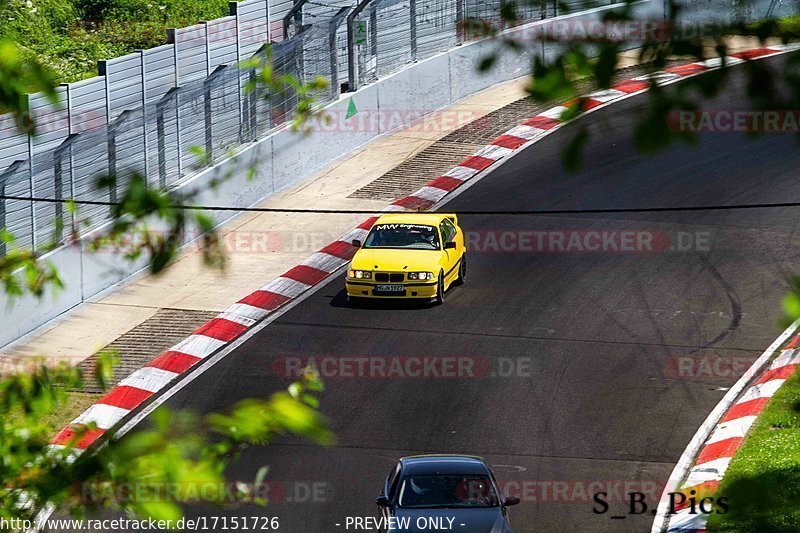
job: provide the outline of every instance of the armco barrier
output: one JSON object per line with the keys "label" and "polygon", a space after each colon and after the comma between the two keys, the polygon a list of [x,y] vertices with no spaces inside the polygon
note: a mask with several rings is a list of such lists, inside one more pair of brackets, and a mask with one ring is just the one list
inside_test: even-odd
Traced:
{"label": "armco barrier", "polygon": [[[498,41],[487,40],[469,43],[415,64],[353,93],[347,93],[324,109],[335,117],[344,117],[352,97],[360,112],[353,118],[375,127],[358,127],[343,131],[338,128],[315,127],[312,133],[301,135],[286,129],[280,130],[246,147],[234,157],[219,163],[188,180],[182,187],[198,189],[223,176],[231,176],[214,191],[207,190],[196,199],[196,203],[244,207],[254,205],[275,192],[292,184],[341,156],[396,127],[396,123],[385,125],[380,120],[381,114],[407,110],[431,111],[448,105],[488,87],[529,74],[534,54],[548,53],[547,47],[557,44],[530,45],[522,55],[504,51],[494,68],[484,73],[477,73],[477,64],[489,53],[503,50]],[[129,263],[119,254],[108,252],[100,254],[88,253],[82,243],[55,250],[44,258],[59,267],[66,289],[55,295],[49,293],[41,300],[25,296],[0,309],[0,321],[5,327],[0,330],[0,347],[15,340],[75,306],[129,277],[146,266],[142,261]],[[562,21],[595,20],[614,7],[604,7],[534,23],[510,30],[519,33],[536,26],[542,27]],[[644,0],[636,4],[640,17],[660,17],[662,5],[659,1]],[[219,225],[236,216],[229,213],[210,213]],[[250,168],[255,168],[255,176],[250,176]]]}

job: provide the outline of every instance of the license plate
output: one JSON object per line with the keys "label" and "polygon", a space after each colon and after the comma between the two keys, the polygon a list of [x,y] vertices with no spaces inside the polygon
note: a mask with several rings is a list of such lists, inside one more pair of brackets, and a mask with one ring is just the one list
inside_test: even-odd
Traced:
{"label": "license plate", "polygon": [[397,293],[402,293],[405,289],[403,285],[376,285],[374,289],[376,292]]}

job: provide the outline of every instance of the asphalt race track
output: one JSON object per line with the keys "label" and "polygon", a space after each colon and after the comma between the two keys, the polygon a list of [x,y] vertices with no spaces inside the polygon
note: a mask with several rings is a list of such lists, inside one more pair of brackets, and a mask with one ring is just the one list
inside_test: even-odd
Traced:
{"label": "asphalt race track", "polygon": [[[266,396],[288,385],[283,358],[367,356],[373,358],[462,357],[473,371],[453,377],[383,377],[378,371],[361,378],[329,374],[321,404],[338,437],[338,444],[324,449],[290,437],[247,453],[229,473],[231,479],[251,481],[261,465],[269,465],[274,503],[267,509],[252,507],[189,509],[188,516],[279,516],[281,532],[304,533],[343,532],[346,516],[378,516],[374,500],[398,456],[422,453],[467,453],[485,456],[505,487],[524,501],[510,510],[514,531],[650,531],[652,513],[626,517],[624,501],[613,504],[607,514],[594,514],[591,494],[600,487],[610,493],[643,490],[652,509],[672,468],[699,425],[742,371],[726,372],[724,366],[696,375],[678,363],[692,357],[741,363],[754,359],[774,340],[788,276],[798,270],[798,207],[741,211],[551,216],[461,216],[461,227],[478,235],[469,254],[468,284],[451,290],[443,307],[346,307],[341,276],[254,336],[217,365],[185,387],[166,405],[207,413],[226,409],[240,399]],[[631,131],[646,102],[641,95],[581,118],[591,131],[582,172],[563,171],[560,157],[566,139],[578,129],[572,124],[516,156],[448,203],[447,211],[650,207],[800,201],[797,183],[800,153],[793,134],[767,135],[752,139],[737,133],[703,133],[697,146],[676,145],[654,156],[639,155],[632,146]],[[737,70],[724,95],[706,104],[709,109],[747,109],[742,78]],[[575,236],[592,245],[560,251],[557,234],[567,243]],[[613,250],[611,242],[626,231],[634,250]],[[593,230],[608,240],[598,251],[586,238]],[[544,231],[545,252],[539,249],[534,231]]]}

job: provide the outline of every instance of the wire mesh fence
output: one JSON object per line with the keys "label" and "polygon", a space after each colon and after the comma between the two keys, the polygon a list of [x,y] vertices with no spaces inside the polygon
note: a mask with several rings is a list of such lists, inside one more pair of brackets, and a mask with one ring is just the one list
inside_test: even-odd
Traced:
{"label": "wire mesh fence", "polygon": [[[171,90],[161,98],[136,109],[123,111],[111,123],[92,131],[71,135],[54,149],[37,153],[29,160],[15,162],[0,175],[0,194],[11,196],[103,202],[116,202],[122,199],[131,176],[138,174],[145,177],[149,186],[167,189],[174,187],[207,165],[230,156],[234,148],[268,133],[278,126],[293,119],[298,98],[294,87],[288,82],[269,88],[262,84],[253,84],[261,72],[261,66],[220,65],[209,77],[189,82]],[[76,222],[61,203],[30,202],[25,200],[0,200],[0,225],[14,235],[18,246],[40,248],[62,241],[74,231]],[[317,75],[331,78],[332,52],[328,29],[308,26],[292,38],[273,45],[270,49],[270,61],[278,80],[285,75],[306,81]],[[110,206],[80,206],[78,214],[82,229],[93,228],[106,221],[112,212]],[[314,95],[320,101],[328,101],[333,94],[326,89]],[[115,186],[99,185],[105,177],[115,177]],[[267,54],[265,49],[257,54],[265,65]],[[5,254],[8,247],[2,246],[0,253]]]}
{"label": "wire mesh fence", "polygon": [[[133,174],[144,176],[149,187],[174,188],[201,169],[230,155],[237,147],[264,136],[294,119],[299,97],[294,79],[306,83],[322,76],[329,85],[312,93],[319,106],[338,97],[344,89],[373,81],[453,47],[470,37],[463,30],[468,19],[500,20],[500,11],[512,1],[520,23],[551,16],[557,11],[553,0],[360,0],[300,0],[281,12],[280,29],[267,22],[268,12],[262,0],[237,3],[231,17],[170,31],[170,44],[101,63],[103,76],[59,88],[66,106],[50,114],[60,117],[49,133],[36,137],[0,135],[0,195],[109,202],[120,201]],[[64,204],[0,199],[0,226],[16,237],[16,246],[38,249],[74,234],[77,222]],[[108,220],[112,209],[106,205],[80,207],[81,230],[95,228]],[[269,62],[278,84],[258,83],[262,67]],[[99,177],[115,177],[114,183],[99,185]],[[238,62],[254,51],[257,62]],[[265,46],[269,34],[283,39]],[[8,246],[0,243],[0,256],[7,253]]]}
{"label": "wire mesh fence", "polygon": [[352,65],[354,73],[349,73],[352,89],[358,88],[361,84],[370,83],[402,68],[407,64],[423,60],[468,40],[488,37],[503,29],[555,16],[559,14],[614,4],[616,0],[571,0],[566,3],[562,0],[367,0],[356,7],[350,19],[355,61]]}

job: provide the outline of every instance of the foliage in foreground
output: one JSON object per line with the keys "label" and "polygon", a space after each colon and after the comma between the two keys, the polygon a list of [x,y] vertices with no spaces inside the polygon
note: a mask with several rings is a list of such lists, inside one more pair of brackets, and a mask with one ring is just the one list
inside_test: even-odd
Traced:
{"label": "foliage in foreground", "polygon": [[[57,83],[71,82],[97,75],[97,61],[117,57],[141,49],[157,46],[166,43],[166,28],[192,25],[201,20],[210,20],[228,15],[228,2],[224,0],[7,0],[4,8],[0,4],[0,33],[6,40],[18,43],[23,61],[30,63],[38,60]],[[22,82],[33,92],[40,90],[35,77],[26,74]]]}
{"label": "foliage in foreground", "polygon": [[[580,25],[568,41],[545,32],[541,39],[561,45],[545,56],[537,55],[534,59],[528,92],[537,102],[568,101],[572,104],[561,116],[562,120],[572,119],[583,110],[581,95],[585,94],[584,80],[591,79],[596,90],[612,88],[614,72],[619,68],[622,52],[634,48],[640,64],[646,65],[654,72],[665,68],[669,60],[678,57],[687,62],[724,58],[730,53],[730,38],[746,36],[765,45],[767,41],[787,43],[800,40],[796,19],[768,20],[753,24],[703,25],[696,27],[681,24],[680,4],[668,1],[670,17],[662,22],[650,19],[649,23],[662,23],[655,32],[639,32],[642,20],[637,22],[635,1],[625,0],[617,9],[605,12],[601,18],[607,33],[598,35],[583,28],[585,33],[580,33]],[[730,68],[722,68],[667,86],[650,83],[645,111],[638,119],[633,132],[634,143],[639,152],[647,154],[660,151],[677,142],[695,145],[698,138],[696,131],[683,131],[675,127],[674,113],[698,111],[702,102],[718,96],[731,83]],[[788,54],[784,63],[771,66],[762,61],[747,61],[741,69],[746,77],[743,89],[753,109],[800,109],[800,54]],[[565,168],[577,171],[583,167],[582,154],[584,148],[591,139],[591,130],[578,121],[571,126],[571,139],[562,152],[562,161]],[[485,71],[494,67],[501,53],[516,53],[534,45],[517,39],[513,34],[497,36],[497,49],[482,60],[480,68]],[[513,25],[517,20],[513,4],[507,4],[502,11],[503,22]],[[631,23],[632,34],[620,36],[615,32],[626,23]],[[781,85],[789,90],[776,90]]]}
{"label": "foliage in foreground", "polygon": [[[50,435],[41,425],[41,415],[63,404],[63,390],[56,385],[72,385],[80,378],[71,370],[42,370],[7,380],[0,385],[0,456],[8,458],[2,465],[3,488],[0,492],[0,512],[10,516],[27,516],[32,508],[20,505],[24,500],[37,506],[49,501],[67,506],[76,512],[88,510],[82,494],[108,493],[99,489],[134,483],[155,492],[166,483],[220,482],[225,464],[249,445],[264,443],[279,432],[296,432],[321,443],[332,439],[314,410],[313,381],[267,400],[254,400],[237,406],[231,414],[211,417],[203,422],[206,432],[195,433],[198,421],[190,416],[161,412],[153,417],[155,427],[112,442],[94,454],[84,454],[71,463],[66,452],[53,453],[46,445]],[[559,53],[535,60],[529,91],[537,100],[577,99],[562,118],[570,118],[580,111],[581,80],[590,77],[598,89],[609,88],[625,42],[609,40],[588,39],[564,44]],[[694,110],[701,100],[716,96],[729,82],[728,71],[724,69],[666,88],[653,85],[648,95],[647,111],[635,129],[637,148],[644,153],[660,150],[677,140],[694,143],[695,135],[671,130],[669,116],[675,110]],[[700,60],[727,55],[726,36],[732,33],[788,41],[798,38],[793,25],[769,23],[723,28],[701,39],[669,35],[663,40],[641,43],[640,59],[659,71],[673,55]],[[748,62],[743,68],[746,78],[745,89],[755,108],[792,109],[800,106],[800,61],[795,54],[777,69],[758,62]],[[0,44],[0,104],[22,112],[21,96],[33,81],[36,91],[53,88],[48,75],[58,64],[37,65],[36,51],[5,38]],[[190,218],[181,213],[168,193],[149,190],[132,181],[121,205],[115,211],[110,238],[136,228],[148,220],[158,219],[169,228],[184,227]],[[774,480],[788,485],[787,500],[774,500],[796,510],[797,465],[772,463],[774,457],[753,456],[752,460],[743,460],[740,475],[727,484],[734,510],[737,492],[745,496],[759,489],[771,499],[776,497]],[[107,505],[144,515],[173,518],[179,511],[175,504],[154,499],[130,501],[112,490],[109,498],[90,499],[92,505]],[[576,123],[573,141],[565,150],[564,164],[570,168],[579,168],[582,148],[590,140],[589,132]],[[178,247],[157,240],[145,244],[154,271],[163,270]],[[33,265],[24,287],[36,294],[57,279],[42,279],[37,269],[37,255],[21,256],[23,270]],[[767,525],[779,528],[788,523],[781,508],[773,507],[760,514]],[[53,4],[53,17],[68,23],[76,16],[66,11],[72,3]],[[790,441],[777,443],[792,451],[797,441],[794,424],[777,432]],[[625,5],[619,12],[606,15],[607,22],[630,19],[632,15]],[[16,8],[49,11],[50,7],[14,0]],[[500,40],[501,44],[515,52],[532,44]],[[779,81],[786,82],[790,90],[781,94],[774,89]],[[504,8],[503,18],[514,19],[513,4]],[[482,62],[482,68],[491,68],[496,59],[489,57]],[[96,10],[123,4],[98,2]],[[197,218],[198,227],[207,228],[210,221]],[[726,520],[748,517],[731,513]],[[47,45],[57,52],[60,46],[52,41]],[[93,42],[94,37],[81,34],[83,41]],[[3,35],[20,37],[2,27]],[[8,273],[21,266],[5,266]],[[790,400],[796,411],[798,399]],[[113,16],[124,19],[119,11]]]}
{"label": "foliage in foreground", "polygon": [[[29,371],[0,380],[0,493],[0,518],[33,520],[39,509],[48,504],[57,505],[60,511],[80,517],[102,508],[122,510],[134,517],[176,521],[182,514],[181,503],[268,503],[259,490],[265,481],[267,470],[263,468],[250,480],[226,481],[225,469],[246,447],[267,445],[278,434],[295,434],[319,444],[330,444],[334,438],[318,411],[316,394],[323,389],[314,374],[267,399],[250,399],[235,405],[229,413],[213,414],[201,419],[189,413],[157,409],[149,419],[152,423],[117,440],[112,438],[76,457],[73,446],[95,427],[79,427],[70,445],[63,449],[52,448],[48,444],[53,435],[46,417],[62,408],[67,397],[66,389],[81,386],[82,377],[76,369],[64,366],[51,369],[43,365]],[[98,376],[109,375],[106,367],[97,369]],[[109,358],[101,357],[101,367],[108,364]]]}

